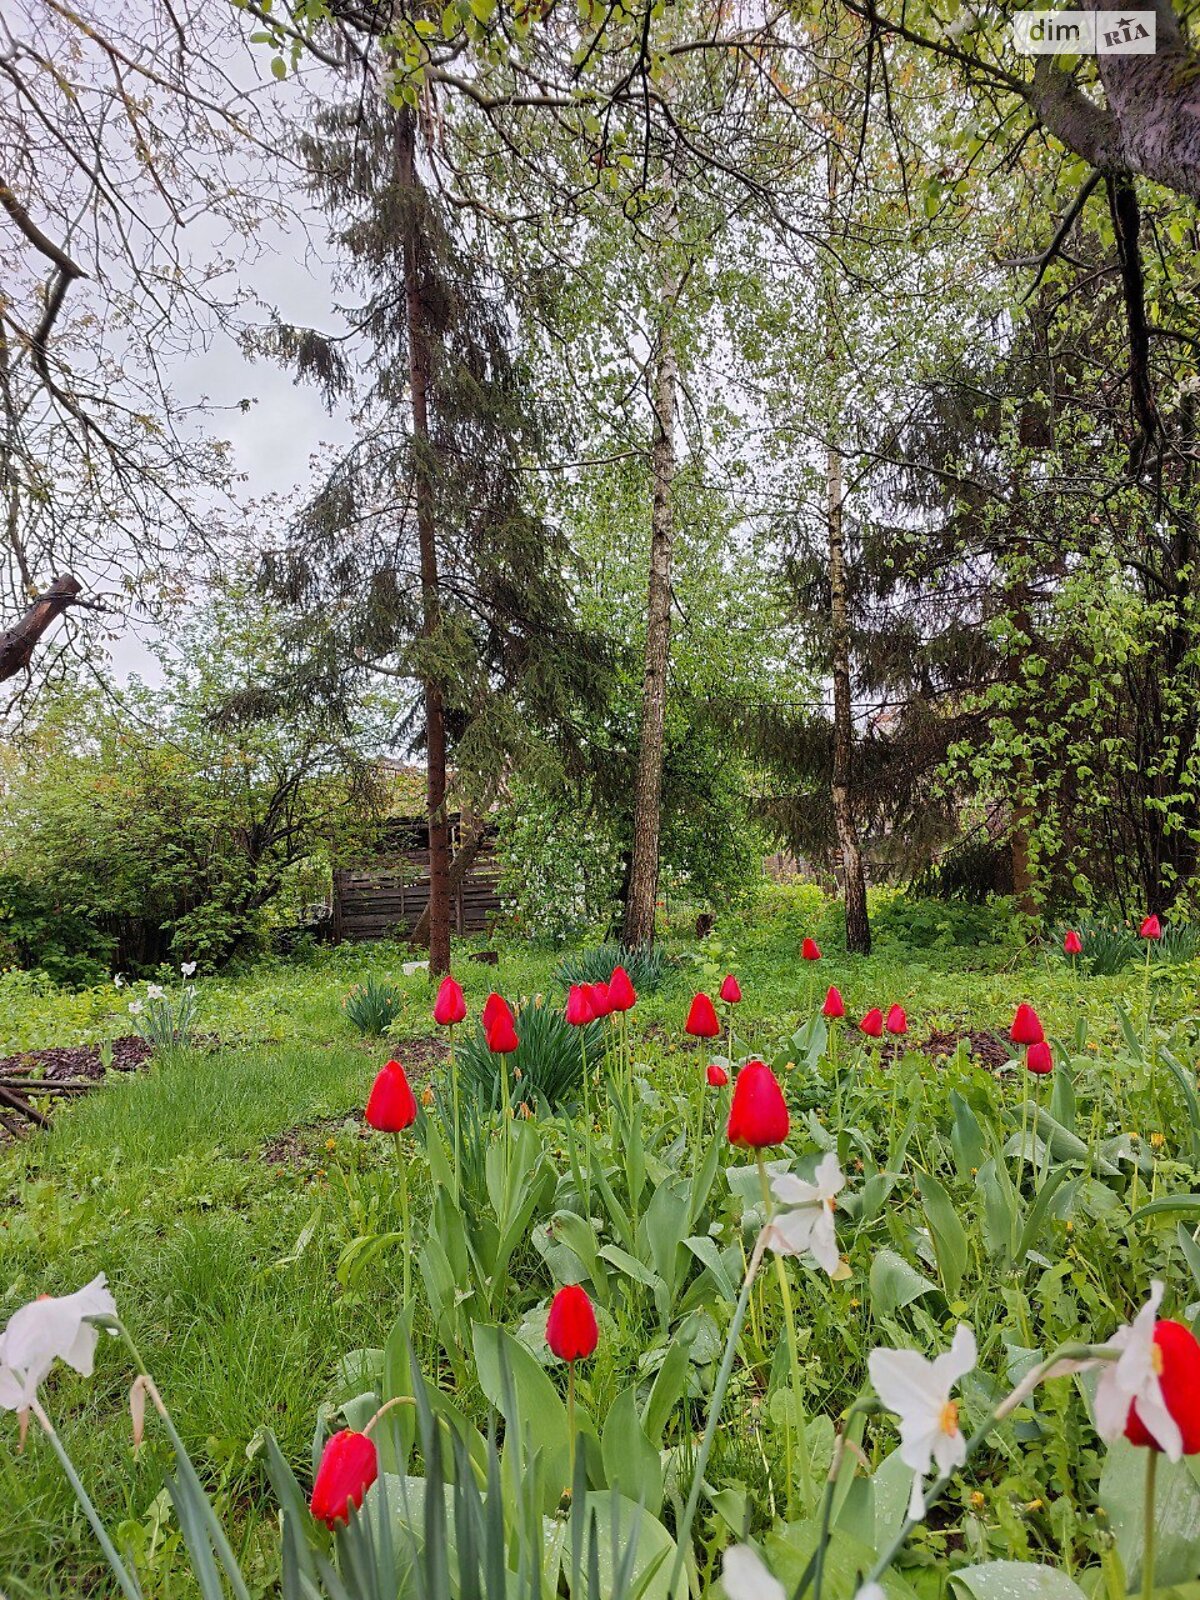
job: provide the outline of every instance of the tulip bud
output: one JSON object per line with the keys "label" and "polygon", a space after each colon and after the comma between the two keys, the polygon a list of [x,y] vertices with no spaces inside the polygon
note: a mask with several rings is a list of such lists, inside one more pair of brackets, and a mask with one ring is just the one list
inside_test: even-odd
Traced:
{"label": "tulip bud", "polygon": [[565,1011],[565,1017],[568,1024],[574,1027],[584,1026],[595,1020],[595,1014],[591,1002],[588,987],[584,985],[572,984],[569,990]]}
{"label": "tulip bud", "polygon": [[464,1020],[467,1014],[465,999],[462,988],[452,976],[448,975],[443,979],[434,1003],[433,1014],[435,1023],[442,1026],[452,1026]]}
{"label": "tulip bud", "polygon": [[801,958],[806,961],[816,961],[821,959],[821,951],[815,940],[810,937],[804,937],[801,948]]}
{"label": "tulip bud", "polygon": [[598,1328],[592,1304],[586,1292],[579,1285],[568,1285],[557,1291],[551,1303],[546,1326],[547,1343],[554,1354],[564,1361],[570,1363],[592,1356],[598,1344]]}
{"label": "tulip bud", "polygon": [[1082,953],[1083,945],[1079,933],[1075,930],[1068,930],[1064,938],[1063,944],[1064,952],[1069,955],[1078,955]]}
{"label": "tulip bud", "polygon": [[1034,1008],[1025,1002],[1018,1006],[1010,1031],[1010,1039],[1016,1044],[1026,1046],[1042,1042],[1045,1038],[1043,1027]]}
{"label": "tulip bud", "polygon": [[838,987],[830,985],[822,1009],[823,1015],[828,1019],[837,1019],[845,1016],[845,1006]]}
{"label": "tulip bud", "polygon": [[310,1505],[312,1515],[331,1529],[339,1522],[349,1523],[350,1509],[360,1507],[366,1492],[378,1475],[378,1460],[375,1445],[368,1435],[345,1428],[327,1441],[314,1484]]}
{"label": "tulip bud", "polygon": [[621,1013],[627,1012],[636,1004],[637,996],[629,976],[623,966],[617,965],[612,971],[607,988],[609,1011]]}
{"label": "tulip bud", "polygon": [[1051,1073],[1053,1066],[1053,1060],[1049,1045],[1043,1040],[1032,1044],[1027,1048],[1025,1063],[1028,1070],[1035,1075],[1045,1075]]}
{"label": "tulip bud", "polygon": [[600,982],[589,986],[589,998],[596,1018],[600,1019],[610,1014],[612,1007],[607,984]]}
{"label": "tulip bud", "polygon": [[1161,922],[1156,914],[1149,914],[1143,921],[1139,930],[1140,937],[1149,940],[1159,940],[1162,936]]}
{"label": "tulip bud", "polygon": [[506,1011],[496,1015],[492,1026],[486,1030],[486,1044],[489,1051],[494,1054],[510,1054],[518,1048],[519,1042],[511,1015]]}
{"label": "tulip bud", "polygon": [[882,1035],[884,1024],[883,1014],[879,1008],[872,1008],[862,1019],[859,1024],[860,1031],[869,1037],[878,1038]]}
{"label": "tulip bud", "polygon": [[742,998],[742,992],[736,977],[731,972],[724,979],[719,992],[720,998],[723,1002],[730,1004],[738,1004]]}
{"label": "tulip bud", "polygon": [[782,1090],[772,1070],[762,1061],[749,1061],[740,1071],[735,1081],[727,1127],[729,1142],[737,1146],[759,1149],[782,1143],[787,1138],[790,1124],[789,1114]]}
{"label": "tulip bud", "polygon": [[685,1024],[685,1032],[690,1036],[702,1038],[716,1038],[719,1034],[720,1030],[712,1000],[705,993],[699,993],[694,996]]}
{"label": "tulip bud", "polygon": [[710,1063],[706,1070],[707,1083],[712,1087],[719,1088],[726,1086],[729,1080],[728,1071],[717,1063]]}
{"label": "tulip bud", "polygon": [[885,1025],[888,1032],[894,1035],[903,1035],[907,1033],[908,1027],[905,1011],[899,1004],[893,1004],[888,1012]]}
{"label": "tulip bud", "polygon": [[489,1031],[499,1017],[503,1015],[508,1017],[511,1023],[513,1019],[511,1009],[506,1000],[496,992],[491,992],[485,1002],[482,1013],[482,1024],[485,1032]]}
{"label": "tulip bud", "polygon": [[365,1116],[369,1125],[379,1131],[396,1133],[405,1130],[416,1120],[417,1108],[415,1099],[403,1068],[398,1061],[390,1060],[376,1077],[367,1102]]}

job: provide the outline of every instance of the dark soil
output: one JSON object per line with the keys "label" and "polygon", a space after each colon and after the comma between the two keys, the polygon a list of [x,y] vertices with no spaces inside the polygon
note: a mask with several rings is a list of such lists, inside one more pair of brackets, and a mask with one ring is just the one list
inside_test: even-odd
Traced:
{"label": "dark soil", "polygon": [[[37,1076],[49,1082],[104,1078],[104,1069],[99,1045],[49,1047],[0,1058],[0,1078],[7,1077],[25,1078]],[[138,1035],[129,1035],[113,1041],[111,1047],[111,1067],[123,1071],[136,1070],[145,1064],[151,1053],[150,1045]]]}

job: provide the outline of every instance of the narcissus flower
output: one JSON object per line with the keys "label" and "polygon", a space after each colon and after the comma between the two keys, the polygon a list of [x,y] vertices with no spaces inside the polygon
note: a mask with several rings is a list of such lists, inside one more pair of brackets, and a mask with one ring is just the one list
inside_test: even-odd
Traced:
{"label": "narcissus flower", "polygon": [[487,1030],[486,1037],[487,1049],[494,1054],[508,1054],[518,1049],[519,1041],[511,1015],[505,1013],[497,1017],[492,1027]]}
{"label": "narcissus flower", "polygon": [[314,1484],[310,1505],[312,1515],[331,1529],[339,1522],[348,1523],[351,1508],[360,1508],[366,1492],[378,1477],[378,1461],[376,1447],[368,1435],[349,1429],[344,1429],[327,1440]]}
{"label": "narcissus flower", "polygon": [[61,1297],[42,1296],[15,1311],[0,1334],[0,1409],[26,1412],[55,1362],[60,1360],[85,1377],[92,1374],[98,1331],[89,1318],[115,1316],[117,1308],[102,1272],[77,1292]]}
{"label": "narcissus flower", "polygon": [[567,1023],[576,1027],[586,1025],[596,1019],[587,985],[572,984],[570,988],[566,1004],[565,1015]]}
{"label": "narcissus flower", "polygon": [[482,1024],[485,1031],[489,1031],[499,1016],[507,1016],[512,1022],[512,1012],[506,1000],[496,992],[491,992],[484,1003],[482,1014]]}
{"label": "narcissus flower", "polygon": [[637,995],[633,985],[624,967],[618,964],[612,971],[607,987],[607,996],[610,1011],[619,1013],[628,1012],[636,1003]]}
{"label": "narcissus flower", "polygon": [[949,1396],[955,1384],[975,1367],[977,1356],[975,1336],[969,1326],[959,1323],[950,1350],[930,1361],[913,1350],[876,1349],[869,1357],[869,1374],[881,1402],[899,1418],[900,1457],[915,1472],[907,1515],[921,1519],[925,1513],[923,1481],[933,1461],[942,1475],[966,1462],[966,1441],[959,1425],[959,1407]]}
{"label": "narcissus flower", "polygon": [[547,1342],[552,1352],[562,1360],[571,1363],[591,1356],[598,1345],[598,1329],[594,1311],[587,1293],[579,1285],[567,1285],[559,1290],[553,1298],[547,1320],[546,1333]]}
{"label": "narcissus flower", "polygon": [[718,1088],[726,1086],[729,1081],[729,1075],[725,1068],[716,1063],[710,1063],[706,1070],[706,1076],[707,1082],[711,1087]]}
{"label": "narcissus flower", "polygon": [[1200,1346],[1186,1325],[1156,1317],[1163,1297],[1163,1283],[1153,1281],[1150,1297],[1131,1325],[1124,1326],[1107,1342],[1122,1351],[1118,1360],[1104,1363],[1095,1396],[1096,1425],[1101,1437],[1110,1442],[1124,1434],[1133,1444],[1162,1451],[1173,1463],[1185,1455],[1200,1454]]}
{"label": "narcissus flower", "polygon": [[783,1208],[772,1220],[768,1237],[769,1246],[778,1253],[797,1256],[808,1252],[827,1273],[834,1274],[839,1264],[834,1221],[836,1198],[846,1182],[835,1153],[830,1151],[823,1156],[810,1183],[789,1173],[779,1176],[772,1182],[772,1192]]}
{"label": "narcissus flower", "polygon": [[1161,922],[1156,914],[1149,914],[1142,922],[1139,931],[1140,938],[1151,940],[1159,940],[1162,936]]}
{"label": "narcissus flower", "polygon": [[749,1061],[739,1072],[734,1085],[727,1127],[727,1137],[732,1144],[743,1147],[759,1149],[782,1143],[787,1137],[790,1124],[788,1109],[780,1085],[769,1067],[761,1061]]}
{"label": "narcissus flower", "polygon": [[694,997],[685,1024],[685,1032],[691,1036],[702,1038],[714,1038],[719,1035],[720,1029],[713,1002],[706,993],[697,993]]}
{"label": "narcissus flower", "polygon": [[403,1067],[398,1061],[390,1060],[378,1074],[368,1097],[365,1114],[367,1124],[379,1131],[396,1133],[405,1130],[416,1120],[417,1112],[416,1102]]}
{"label": "narcissus flower", "polygon": [[781,1582],[772,1575],[755,1551],[748,1545],[733,1545],[724,1550],[722,1566],[722,1583],[728,1600],[786,1600],[787,1592]]}
{"label": "narcissus flower", "polygon": [[1026,1003],[1020,1003],[1017,1008],[1010,1030],[1010,1039],[1018,1045],[1027,1046],[1043,1042],[1045,1037],[1043,1028],[1039,1018],[1033,1007]]}
{"label": "narcissus flower", "polygon": [[1053,1070],[1053,1060],[1050,1046],[1044,1040],[1029,1046],[1026,1053],[1025,1064],[1028,1070],[1035,1075],[1047,1075]]}
{"label": "narcissus flower", "polygon": [[883,1031],[884,1021],[880,1008],[872,1008],[862,1019],[858,1025],[861,1032],[869,1037],[876,1038],[880,1037]]}
{"label": "narcissus flower", "polygon": [[810,937],[804,937],[801,948],[801,958],[806,961],[816,961],[821,959],[821,951],[815,940]]}
{"label": "narcissus flower", "polygon": [[729,1004],[738,1004],[742,998],[742,992],[737,978],[730,972],[723,981],[719,993],[720,999]]}
{"label": "narcissus flower", "polygon": [[835,1019],[845,1017],[845,1006],[840,992],[836,986],[831,985],[828,990],[822,1008],[823,1015],[829,1019]]}
{"label": "narcissus flower", "polygon": [[435,1023],[442,1026],[452,1026],[464,1020],[467,1014],[465,999],[462,988],[456,980],[448,974],[442,981],[435,1000],[433,1011]]}
{"label": "narcissus flower", "polygon": [[1064,952],[1069,955],[1078,955],[1082,953],[1083,945],[1079,932],[1073,929],[1067,931],[1064,937],[1063,944]]}
{"label": "narcissus flower", "polygon": [[893,1004],[888,1012],[885,1025],[888,1032],[895,1035],[902,1035],[907,1033],[908,1029],[906,1014],[903,1007],[898,1004]]}

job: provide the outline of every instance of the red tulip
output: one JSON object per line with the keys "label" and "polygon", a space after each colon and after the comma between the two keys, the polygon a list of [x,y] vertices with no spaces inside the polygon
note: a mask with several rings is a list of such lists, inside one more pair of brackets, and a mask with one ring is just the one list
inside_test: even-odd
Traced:
{"label": "red tulip", "polygon": [[637,994],[627,973],[623,966],[617,965],[612,971],[607,988],[607,992],[610,1012],[626,1013],[636,1004]]}
{"label": "red tulip", "polygon": [[879,1038],[883,1032],[884,1020],[880,1008],[872,1008],[862,1019],[858,1025],[861,1032],[872,1038]]}
{"label": "red tulip", "polygon": [[823,1014],[826,1018],[835,1019],[845,1017],[845,1006],[838,987],[830,985],[822,1009]]}
{"label": "red tulip", "polygon": [[598,1345],[598,1328],[592,1304],[586,1292],[579,1285],[567,1285],[557,1292],[552,1301],[546,1325],[546,1340],[552,1352],[562,1360],[571,1363],[591,1356]]}
{"label": "red tulip", "polygon": [[379,1475],[376,1447],[368,1435],[348,1429],[344,1429],[327,1440],[314,1484],[310,1504],[311,1514],[331,1529],[339,1522],[348,1522],[351,1508],[360,1508],[366,1491]]}
{"label": "red tulip", "polygon": [[1161,924],[1156,914],[1150,914],[1143,921],[1139,930],[1140,937],[1149,940],[1159,940],[1162,936]]}
{"label": "red tulip", "polygon": [[1043,1042],[1045,1037],[1043,1027],[1034,1008],[1025,1002],[1018,1005],[1010,1031],[1010,1039],[1016,1044],[1026,1046]]}
{"label": "red tulip", "polygon": [[599,1019],[609,1015],[612,1009],[611,999],[609,993],[608,985],[601,982],[588,986],[589,997],[595,1017]]}
{"label": "red tulip", "polygon": [[584,1026],[595,1020],[595,1013],[592,1006],[588,986],[575,984],[570,986],[565,1013],[567,1023],[573,1026]]}
{"label": "red tulip", "polygon": [[487,1048],[491,1053],[506,1055],[518,1049],[519,1041],[511,1015],[507,1013],[497,1016],[492,1026],[487,1030],[486,1037]]}
{"label": "red tulip", "polygon": [[728,1139],[734,1145],[757,1149],[782,1143],[787,1137],[790,1125],[789,1114],[782,1090],[773,1072],[764,1062],[751,1060],[741,1069],[735,1081],[727,1128]]}
{"label": "red tulip", "polygon": [[[1185,1325],[1171,1319],[1160,1319],[1155,1326],[1156,1364],[1164,1405],[1180,1429],[1184,1455],[1200,1454],[1200,1344]],[[1132,1444],[1156,1449],[1160,1447],[1141,1421],[1135,1400],[1130,1407],[1124,1435]]]}
{"label": "red tulip", "polygon": [[1051,1073],[1053,1066],[1053,1062],[1051,1050],[1048,1044],[1043,1040],[1032,1044],[1027,1048],[1025,1062],[1027,1069],[1037,1075],[1045,1075]]}
{"label": "red tulip", "polygon": [[729,1004],[736,1004],[741,1002],[742,992],[736,977],[731,973],[726,975],[719,992],[719,996],[722,1001]]}
{"label": "red tulip", "polygon": [[816,961],[821,959],[821,951],[815,940],[810,937],[804,937],[801,948],[801,957],[806,961]]}
{"label": "red tulip", "polygon": [[685,1032],[691,1036],[702,1038],[714,1038],[719,1035],[720,1029],[712,1000],[705,993],[699,993],[694,996],[685,1024]]}
{"label": "red tulip", "polygon": [[462,988],[452,976],[448,975],[442,981],[434,1004],[433,1013],[435,1023],[444,1026],[454,1025],[464,1020],[468,1013]]}
{"label": "red tulip", "polygon": [[1078,955],[1082,953],[1083,947],[1082,941],[1078,932],[1074,930],[1068,930],[1064,937],[1063,946],[1064,952],[1069,955]]}
{"label": "red tulip", "polygon": [[903,1007],[898,1004],[893,1004],[888,1011],[885,1025],[888,1032],[894,1035],[903,1035],[907,1033],[908,1029],[906,1014]]}
{"label": "red tulip", "polygon": [[727,1070],[716,1063],[710,1063],[706,1070],[707,1083],[712,1087],[719,1088],[726,1086],[729,1080],[729,1076]]}
{"label": "red tulip", "polygon": [[416,1102],[402,1065],[398,1061],[390,1060],[378,1074],[368,1097],[365,1113],[367,1124],[379,1131],[397,1133],[407,1128],[415,1121],[417,1114]]}
{"label": "red tulip", "polygon": [[482,1013],[482,1024],[485,1032],[490,1031],[497,1018],[503,1015],[508,1017],[511,1024],[513,1015],[507,1001],[496,992],[491,992],[485,1002]]}

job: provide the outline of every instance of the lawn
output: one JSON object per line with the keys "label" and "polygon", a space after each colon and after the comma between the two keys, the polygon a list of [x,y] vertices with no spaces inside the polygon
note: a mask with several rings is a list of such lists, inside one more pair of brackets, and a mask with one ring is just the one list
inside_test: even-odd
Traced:
{"label": "lawn", "polygon": [[[686,1378],[662,1425],[660,1520],[676,1529],[752,1232],[758,1182],[749,1158],[714,1137],[727,1093],[703,1084],[706,1049],[682,1033],[691,994],[736,971],[742,986],[732,1058],[761,1053],[784,1083],[793,1125],[785,1155],[804,1173],[831,1147],[848,1175],[837,1228],[846,1271],[832,1282],[808,1262],[789,1266],[798,1341],[793,1366],[779,1281],[766,1268],[754,1288],[694,1530],[698,1584],[713,1582],[724,1545],[750,1535],[789,1589],[814,1541],[835,1423],[866,1383],[868,1352],[879,1343],[944,1350],[960,1319],[975,1326],[980,1360],[962,1395],[965,1417],[977,1423],[1003,1381],[1064,1340],[1103,1340],[1143,1302],[1154,1275],[1167,1283],[1166,1314],[1184,1318],[1200,1293],[1179,1213],[1130,1219],[1149,1201],[1200,1189],[1193,1101],[1197,964],[1135,963],[1113,977],[1078,976],[1057,952],[982,912],[932,913],[881,900],[877,954],[853,961],[838,952],[837,917],[814,890],[777,891],[700,943],[683,918],[667,937],[665,981],[630,1013],[630,1072],[615,1045],[588,1108],[515,1120],[523,1223],[510,1260],[487,1276],[476,1260],[451,1298],[439,1297],[427,1234],[454,1260],[454,1236],[505,1205],[482,1170],[464,1178],[480,1214],[458,1222],[415,1137],[405,1151],[416,1231],[405,1251],[392,1140],[363,1129],[362,1104],[388,1053],[411,1065],[414,1088],[447,1103],[445,1067],[429,1045],[431,986],[398,946],[345,947],[199,982],[201,1049],[174,1052],[57,1112],[53,1129],[0,1153],[0,1320],[40,1292],[66,1293],[102,1270],[234,1540],[252,1594],[278,1593],[279,1541],[260,1430],[269,1428],[307,1489],[317,1425],[379,1377],[367,1352],[383,1348],[401,1310],[406,1253],[413,1279],[411,1333],[420,1370],[480,1426],[488,1412],[471,1323],[504,1328],[559,1381],[543,1340],[547,1300],[588,1256],[577,1232],[586,1225],[607,1250],[584,1277],[600,1308],[601,1346],[580,1372],[580,1403],[598,1430],[631,1385],[640,1409],[673,1344],[691,1350]],[[1087,1413],[1087,1378],[1044,1385],[954,1480],[942,1505],[907,1540],[888,1592],[937,1594],[949,1569],[999,1559],[1047,1562],[1085,1586],[1131,1582],[1141,1563],[1140,1521],[1128,1513],[1137,1451],[1100,1445]],[[131,1449],[128,1358],[103,1338],[91,1381],[58,1369],[46,1399],[76,1466],[151,1597],[198,1594],[163,1483],[171,1452],[152,1420],[138,1458]],[[9,1599],[117,1593],[60,1469],[35,1427],[22,1455],[9,1417],[0,1460],[5,1516],[0,1589]],[[128,991],[42,991],[12,973],[0,981],[0,1053],[128,1032]],[[856,1552],[873,1550],[896,1479],[893,1425],[874,1416],[854,1442],[873,1501],[840,1505],[824,1600],[853,1592]],[[1006,1033],[1018,1000],[1035,1004],[1056,1055],[1051,1077],[991,1069],[963,1050],[935,1061],[915,1047],[934,1034]],[[491,988],[561,1004],[557,953],[500,941],[497,967],[455,956],[473,1013]],[[1176,1508],[1159,1550],[1160,1582],[1195,1576],[1200,1562],[1200,1490],[1184,1465],[1162,1471]],[[911,1032],[889,1053],[847,1027],[833,1060],[815,1015],[830,982],[841,987],[850,1025],[870,1006],[904,1005]],[[692,1183],[710,1149],[714,1176],[690,1220],[699,1244],[663,1255],[654,1220],[657,1193]],[[393,980],[403,999],[388,1040],[363,1040],[341,1011],[349,988],[373,974]],[[808,932],[826,952],[819,964],[798,959]]]}

